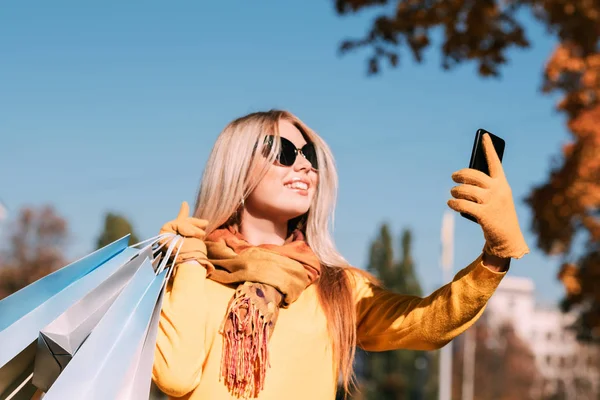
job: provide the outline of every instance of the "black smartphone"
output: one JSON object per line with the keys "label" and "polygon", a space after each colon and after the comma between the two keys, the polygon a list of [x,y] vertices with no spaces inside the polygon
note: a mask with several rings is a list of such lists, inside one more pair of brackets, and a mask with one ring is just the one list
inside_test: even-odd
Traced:
{"label": "black smartphone", "polygon": [[[489,176],[489,167],[484,152],[482,139],[484,134],[488,134],[492,140],[495,150],[501,162],[502,161],[505,147],[505,141],[501,138],[484,129],[478,129],[475,136],[473,147],[469,164],[469,167],[483,172]],[[464,217],[474,222],[477,222],[476,218],[466,213],[459,213]]]}

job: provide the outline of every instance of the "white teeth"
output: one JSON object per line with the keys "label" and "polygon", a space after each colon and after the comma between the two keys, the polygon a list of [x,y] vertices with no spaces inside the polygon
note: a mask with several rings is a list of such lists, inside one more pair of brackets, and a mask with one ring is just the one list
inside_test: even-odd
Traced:
{"label": "white teeth", "polygon": [[293,189],[307,190],[308,189],[308,185],[304,182],[297,181],[284,185],[287,187]]}

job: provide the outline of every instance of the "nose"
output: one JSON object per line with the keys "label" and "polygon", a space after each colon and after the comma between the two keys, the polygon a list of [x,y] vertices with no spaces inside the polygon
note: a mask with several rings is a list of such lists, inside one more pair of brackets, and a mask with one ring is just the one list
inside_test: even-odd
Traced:
{"label": "nose", "polygon": [[312,166],[309,161],[305,158],[303,154],[299,152],[297,155],[294,165],[294,170],[299,171],[305,170],[306,171],[310,171],[312,167]]}

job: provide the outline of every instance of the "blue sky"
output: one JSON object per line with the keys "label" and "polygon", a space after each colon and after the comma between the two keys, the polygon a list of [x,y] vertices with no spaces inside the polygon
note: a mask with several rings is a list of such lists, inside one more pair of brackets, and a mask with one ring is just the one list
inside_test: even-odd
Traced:
{"label": "blue sky", "polygon": [[[344,256],[354,265],[365,267],[369,244],[382,222],[389,222],[395,234],[405,227],[413,229],[415,262],[426,290],[430,292],[443,282],[439,262],[441,218],[447,208],[452,172],[467,166],[475,130],[483,127],[506,139],[504,167],[513,190],[520,221],[533,253],[514,263],[509,274],[534,278],[540,301],[556,302],[563,293],[555,278],[559,262],[538,252],[530,229],[531,213],[522,201],[532,187],[547,179],[551,159],[569,139],[563,117],[554,111],[555,99],[539,93],[542,66],[555,44],[534,21],[528,21],[532,49],[510,51],[510,62],[500,79],[484,80],[475,76],[475,64],[467,64],[445,73],[436,50],[428,52],[425,63],[416,65],[406,51],[401,57],[401,67],[371,78],[365,75],[367,50],[340,57],[337,51],[340,40],[366,32],[372,12],[344,18],[335,15],[332,1],[295,2],[268,0],[260,2],[130,1],[84,2],[55,0],[51,2],[12,1],[4,4],[0,17],[0,197],[14,215],[21,206],[51,204],[70,222],[69,253],[74,258],[91,251],[107,210],[126,214],[142,237],[154,236],[164,222],[175,217],[182,199],[193,203],[206,158],[219,132],[232,118],[254,111],[281,107],[292,111],[323,136],[333,150],[339,168],[340,186],[334,239]],[[477,257],[484,241],[479,226],[457,215],[455,237],[455,272]]]}

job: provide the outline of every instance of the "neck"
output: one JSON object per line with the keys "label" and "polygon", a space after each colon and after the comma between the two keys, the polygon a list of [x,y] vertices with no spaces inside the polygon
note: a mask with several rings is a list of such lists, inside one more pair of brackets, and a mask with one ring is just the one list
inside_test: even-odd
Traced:
{"label": "neck", "polygon": [[242,213],[242,222],[239,230],[247,242],[255,246],[258,246],[264,244],[283,245],[287,237],[287,222],[278,222],[254,216],[244,209]]}

